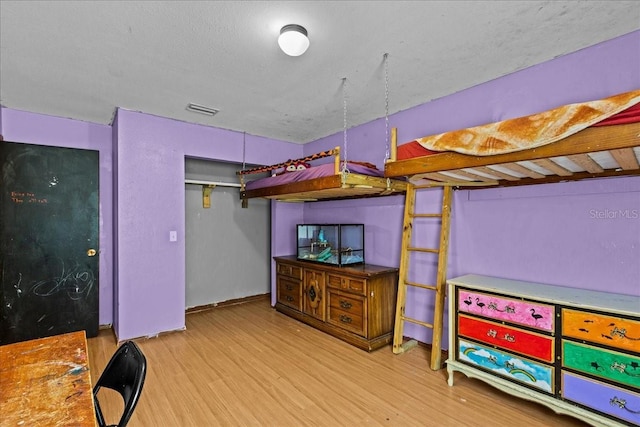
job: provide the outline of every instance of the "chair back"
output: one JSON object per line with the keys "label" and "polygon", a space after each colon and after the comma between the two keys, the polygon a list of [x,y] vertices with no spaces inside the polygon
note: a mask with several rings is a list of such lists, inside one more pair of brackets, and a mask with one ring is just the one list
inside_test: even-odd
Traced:
{"label": "chair back", "polygon": [[104,418],[97,395],[99,390],[103,387],[114,390],[120,394],[124,401],[124,406],[123,413],[117,426],[122,427],[126,426],[135,408],[140,396],[143,386],[146,374],[146,358],[137,345],[132,341],[126,341],[117,350],[114,354],[100,377],[93,390],[97,420],[100,427],[104,427],[107,425]]}

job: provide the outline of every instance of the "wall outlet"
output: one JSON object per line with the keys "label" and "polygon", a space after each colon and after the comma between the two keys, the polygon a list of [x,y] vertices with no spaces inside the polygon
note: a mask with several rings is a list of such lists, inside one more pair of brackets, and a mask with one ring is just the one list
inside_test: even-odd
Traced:
{"label": "wall outlet", "polygon": [[177,231],[170,231],[169,234],[169,241],[172,242],[176,242],[177,240]]}

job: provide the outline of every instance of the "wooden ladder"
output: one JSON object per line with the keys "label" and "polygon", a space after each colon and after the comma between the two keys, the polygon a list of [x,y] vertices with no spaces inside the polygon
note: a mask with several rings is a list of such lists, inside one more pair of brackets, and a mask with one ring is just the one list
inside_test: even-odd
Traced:
{"label": "wooden ladder", "polygon": [[[402,353],[417,345],[417,341],[413,340],[404,341],[403,331],[405,322],[410,322],[433,330],[430,366],[432,370],[438,370],[442,368],[441,352],[446,288],[446,277],[452,196],[453,189],[451,185],[443,185],[441,213],[415,213],[416,192],[423,189],[434,188],[434,185],[419,185],[409,184],[406,193],[401,253],[393,345],[393,352],[397,354]],[[405,308],[408,286],[435,292],[435,298],[434,317],[431,323],[406,316]],[[408,279],[410,256],[412,252],[420,252],[437,254],[438,258],[435,284],[423,284],[411,282]],[[411,246],[414,218],[432,218],[440,220],[439,248],[423,248]]]}

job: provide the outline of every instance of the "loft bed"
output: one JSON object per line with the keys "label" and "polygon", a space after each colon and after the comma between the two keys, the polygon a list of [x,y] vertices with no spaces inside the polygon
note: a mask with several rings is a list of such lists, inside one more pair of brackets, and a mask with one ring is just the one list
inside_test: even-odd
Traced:
{"label": "loft bed", "polygon": [[391,158],[385,165],[385,177],[408,177],[413,183],[425,180],[430,184],[454,184],[459,187],[485,185],[507,186],[578,180],[587,178],[640,175],[640,89],[595,101],[567,105],[541,113],[476,127],[425,137],[397,146],[395,135],[392,139]]}
{"label": "loft bed", "polygon": [[[265,198],[282,201],[293,202],[300,202],[383,196],[401,194],[406,191],[407,181],[398,179],[391,179],[384,176],[384,171],[378,170],[374,165],[362,162],[347,161],[346,163],[340,159],[340,146],[331,150],[269,166],[264,166],[246,170],[238,171],[241,186],[240,195],[243,207],[247,207],[248,199],[255,198]],[[309,162],[333,156],[333,162],[312,166]],[[246,181],[247,176],[261,173],[268,173],[273,175]],[[285,171],[292,166],[305,164],[302,170]]]}
{"label": "loft bed", "polygon": [[[428,136],[397,146],[397,130],[392,130],[390,161],[385,164],[385,177],[406,177],[412,185],[407,188],[405,203],[393,348],[394,353],[401,353],[412,347],[415,340],[404,342],[403,322],[407,321],[433,329],[431,370],[441,369],[441,340],[444,317],[452,192],[456,188],[475,188],[487,186],[511,186],[575,180],[600,177],[640,175],[640,89],[595,101],[566,105],[545,112],[495,123]],[[405,317],[406,289],[410,286],[436,291],[432,323]],[[408,282],[410,253],[429,252],[438,254],[435,285]],[[438,249],[412,247],[412,233],[416,228],[413,220],[419,217],[440,217],[440,236]],[[441,212],[436,214],[414,214],[416,190],[443,186]]]}

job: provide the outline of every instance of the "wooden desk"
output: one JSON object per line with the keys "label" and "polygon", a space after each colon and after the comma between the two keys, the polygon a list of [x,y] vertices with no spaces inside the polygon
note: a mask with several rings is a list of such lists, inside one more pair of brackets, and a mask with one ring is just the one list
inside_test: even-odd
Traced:
{"label": "wooden desk", "polygon": [[50,337],[0,346],[0,426],[96,426],[96,421],[88,359],[86,338],[84,330]]}

